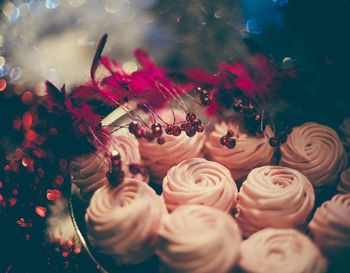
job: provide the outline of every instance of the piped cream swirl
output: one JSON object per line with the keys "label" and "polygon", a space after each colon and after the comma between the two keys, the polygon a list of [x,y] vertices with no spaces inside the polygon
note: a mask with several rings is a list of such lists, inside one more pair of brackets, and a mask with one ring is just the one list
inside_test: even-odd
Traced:
{"label": "piped cream swirl", "polygon": [[290,134],[286,143],[281,146],[281,165],[287,166],[298,170],[308,177],[314,187],[319,187],[336,182],[341,172],[347,165],[347,157],[343,146],[336,132],[332,129],[323,125],[309,122],[293,129],[292,133]]}
{"label": "piped cream swirl", "polygon": [[228,214],[222,211],[208,207],[196,205],[186,205],[179,207],[163,219],[162,226],[159,232],[159,244],[157,250],[157,254],[166,268],[165,272],[182,273],[227,273],[234,267],[238,260],[239,246],[241,242],[241,233],[234,219]]}
{"label": "piped cream swirl", "polygon": [[90,198],[93,193],[99,188],[103,186],[108,183],[107,176],[109,169],[110,164],[107,156],[102,153],[98,151],[97,153],[92,153],[76,157],[71,161],[71,178],[72,182],[79,188],[82,195],[86,198]]}
{"label": "piped cream swirl", "polygon": [[245,182],[244,181],[239,193],[237,208],[238,212],[237,219],[240,226],[245,236],[249,236],[255,232],[264,228],[270,227],[275,228],[282,228],[303,227],[314,205],[315,197],[314,191],[312,185],[304,175],[297,171],[286,167],[276,166],[264,166],[252,170],[249,174]]}
{"label": "piped cream swirl", "polygon": [[346,194],[337,194],[330,200],[323,203],[316,211],[313,218],[309,224],[309,228],[316,243],[326,255],[339,258],[343,257],[350,258],[350,193]]}
{"label": "piped cream swirl", "polygon": [[166,204],[169,211],[173,211],[176,207],[187,204],[194,204],[210,206],[227,212],[236,204],[238,191],[235,183],[230,174],[229,170],[218,163],[199,158],[195,158],[191,159],[185,160],[170,169],[163,181],[163,196]]}
{"label": "piped cream swirl", "polygon": [[[192,137],[188,137],[184,131],[178,136],[168,135],[164,132],[162,136],[166,142],[161,145],[157,143],[157,140],[150,141],[143,139],[139,139],[140,152],[143,160],[149,168],[152,175],[156,178],[156,182],[161,183],[168,170],[173,166],[186,159],[198,157],[202,157],[203,155],[202,149],[206,138],[204,133],[197,133]],[[173,113],[169,110],[167,111],[163,111],[159,114],[163,119],[170,123],[173,123]],[[178,110],[174,110],[175,117],[177,121],[184,121],[186,114]]]}
{"label": "piped cream swirl", "polygon": [[119,186],[115,188],[108,186],[103,187],[96,191],[92,198],[89,206],[86,212],[85,218],[87,229],[87,235],[90,242],[99,252],[107,254],[113,258],[119,264],[129,264],[138,263],[146,259],[153,254],[158,231],[162,216],[166,213],[165,206],[161,197],[157,195],[151,187],[139,180],[126,178],[124,182]]}
{"label": "piped cream swirl", "polygon": [[301,233],[293,229],[277,229],[267,228],[254,234],[246,240],[242,242],[240,250],[241,258],[239,264],[243,271],[243,272],[256,273],[282,273],[324,273],[327,269],[327,264],[326,260],[321,254],[316,245],[307,237]]}
{"label": "piped cream swirl", "polygon": [[121,159],[122,169],[125,175],[125,178],[133,178],[141,180],[147,183],[149,182],[149,175],[143,175],[139,173],[135,174],[131,173],[129,169],[129,164],[134,164],[143,165],[143,164],[139,150],[139,145],[134,136],[130,135],[123,135],[114,135],[112,139],[112,143],[110,149],[111,151],[116,150],[119,154]]}
{"label": "piped cream swirl", "polygon": [[344,171],[342,172],[340,178],[340,182],[337,187],[337,190],[341,193],[350,193],[350,167],[349,167]]}
{"label": "piped cream swirl", "polygon": [[[237,181],[244,179],[253,168],[273,163],[272,162],[275,149],[269,145],[269,141],[267,137],[260,137],[250,136],[242,132],[241,131],[238,122],[227,122],[222,121],[214,125],[214,130],[210,133],[205,144],[205,152],[208,158],[225,166],[230,170],[233,178]],[[220,138],[226,134],[228,129],[232,130],[239,136],[236,141],[236,146],[232,149],[227,148],[220,143]],[[266,132],[269,132],[270,128],[266,128]]]}

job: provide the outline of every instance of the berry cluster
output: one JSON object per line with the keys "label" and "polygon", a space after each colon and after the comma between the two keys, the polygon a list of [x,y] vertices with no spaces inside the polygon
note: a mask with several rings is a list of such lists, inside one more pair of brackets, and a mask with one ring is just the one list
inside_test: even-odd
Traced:
{"label": "berry cluster", "polygon": [[[123,180],[125,175],[124,171],[122,169],[122,161],[120,157],[120,154],[115,150],[113,150],[111,156],[111,169],[107,176],[108,176],[108,179],[109,183],[113,186],[117,186],[122,183]],[[147,176],[148,174],[147,169],[143,166],[139,164],[135,163],[132,163],[128,165],[130,173],[135,174],[140,174],[143,176]]]}
{"label": "berry cluster", "polygon": [[[199,133],[204,132],[204,127],[201,120],[196,117],[195,113],[189,111],[186,116],[186,121],[182,122],[180,126],[173,124],[167,124],[165,127],[165,133],[168,135],[179,136],[183,130],[187,136],[192,137],[198,132]],[[151,125],[150,130],[141,128],[137,121],[133,121],[129,123],[128,129],[130,133],[134,135],[137,138],[144,138],[149,141],[152,141],[157,138],[157,142],[161,145],[166,142],[162,136],[164,132],[162,125],[156,122]]]}
{"label": "berry cluster", "polygon": [[250,99],[244,97],[242,98],[236,98],[233,100],[232,109],[237,112],[242,113],[256,120],[256,121],[260,120],[261,116],[256,110],[256,108],[254,104]]}
{"label": "berry cluster", "polygon": [[228,130],[226,134],[220,138],[220,141],[221,145],[225,146],[230,149],[233,149],[236,145],[236,141],[238,137],[238,135],[235,135],[234,131],[232,130]]}
{"label": "berry cluster", "polygon": [[130,173],[134,174],[138,174],[139,173],[143,176],[147,176],[148,172],[147,174],[147,169],[143,166],[139,164],[135,163],[131,163],[130,165],[129,163],[129,169]]}
{"label": "berry cluster", "polygon": [[276,147],[286,142],[289,134],[292,132],[292,128],[290,127],[285,127],[283,131],[276,132],[274,137],[271,137],[269,140],[269,145],[273,147]]}
{"label": "berry cluster", "polygon": [[200,104],[205,107],[205,106],[209,106],[211,103],[210,93],[206,90],[201,87],[196,87],[194,91],[195,93],[195,94],[199,95],[200,100]]}
{"label": "berry cluster", "polygon": [[120,155],[115,149],[114,152],[113,150],[110,157],[111,161],[111,168],[107,176],[109,182],[112,186],[116,186],[120,184],[123,180],[125,174],[124,173],[122,170],[121,160]]}

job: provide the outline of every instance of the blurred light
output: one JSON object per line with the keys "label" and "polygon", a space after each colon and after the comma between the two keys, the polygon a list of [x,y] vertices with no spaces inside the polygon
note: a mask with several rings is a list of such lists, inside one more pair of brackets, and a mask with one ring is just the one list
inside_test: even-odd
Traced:
{"label": "blurred light", "polygon": [[130,73],[135,72],[138,68],[136,63],[131,61],[127,62],[125,62],[122,66],[123,70],[125,70],[125,72]]}
{"label": "blurred light", "polygon": [[4,91],[6,89],[7,85],[7,84],[6,80],[2,79],[0,79],[0,92]]}
{"label": "blurred light", "polygon": [[272,1],[282,7],[283,6],[287,6],[288,4],[288,0],[274,0]]}
{"label": "blurred light", "polygon": [[20,15],[20,10],[11,2],[7,2],[2,9],[2,12],[7,18],[11,23],[17,20]]}
{"label": "blurred light", "polygon": [[105,10],[110,13],[116,13],[123,8],[124,2],[124,0],[107,0],[105,4]]}
{"label": "blurred light", "polygon": [[86,36],[84,36],[80,37],[77,41],[78,45],[81,46],[93,46],[95,45],[95,41],[90,39]]}
{"label": "blurred light", "polygon": [[294,63],[293,59],[289,57],[285,57],[283,60],[283,69],[292,69],[294,67]]}
{"label": "blurred light", "polygon": [[33,96],[31,92],[29,91],[27,91],[23,93],[21,99],[23,104],[29,105],[31,104],[33,100]]}
{"label": "blurred light", "polygon": [[224,15],[223,11],[219,10],[218,10],[214,13],[214,17],[217,19],[219,19],[223,17]]}
{"label": "blurred light", "polygon": [[10,77],[11,82],[13,82],[19,80],[21,77],[21,72],[22,74],[20,67],[13,67],[10,71],[9,77]]}
{"label": "blurred light", "polygon": [[60,0],[46,0],[45,3],[47,9],[54,9],[58,7],[60,3]]}
{"label": "blurred light", "polygon": [[251,34],[258,35],[262,34],[263,31],[261,27],[258,22],[254,19],[249,19],[248,21],[247,19],[246,26],[247,32]]}
{"label": "blurred light", "polygon": [[0,67],[2,68],[5,64],[6,63],[6,59],[2,56],[0,56]]}
{"label": "blurred light", "polygon": [[30,5],[27,3],[21,3],[23,4],[19,5],[19,9],[21,16],[27,15],[29,13],[30,9]]}
{"label": "blurred light", "polygon": [[38,82],[35,86],[34,91],[37,96],[42,96],[46,95],[46,86],[44,82]]}
{"label": "blurred light", "polygon": [[78,7],[84,4],[85,4],[86,0],[69,0],[69,4],[74,7]]}

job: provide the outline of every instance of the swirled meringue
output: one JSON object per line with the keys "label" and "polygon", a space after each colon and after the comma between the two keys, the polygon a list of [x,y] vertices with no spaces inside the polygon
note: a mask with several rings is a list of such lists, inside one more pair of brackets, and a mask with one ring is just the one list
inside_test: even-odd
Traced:
{"label": "swirled meringue", "polygon": [[341,134],[342,140],[346,150],[347,150],[348,155],[350,155],[350,117],[349,117],[345,119],[339,127],[341,131]]}
{"label": "swirled meringue", "polygon": [[309,228],[316,243],[327,256],[340,258],[343,257],[350,258],[350,194],[337,194],[330,200],[323,203],[316,211],[313,218],[309,224]]}
{"label": "swirled meringue", "polygon": [[243,184],[239,192],[237,208],[238,212],[237,219],[244,235],[248,237],[255,232],[266,227],[281,228],[303,227],[314,205],[315,197],[314,191],[312,185],[304,175],[297,171],[286,167],[276,166],[264,166],[252,170]]}
{"label": "swirled meringue", "polygon": [[276,229],[268,228],[257,232],[246,240],[242,242],[240,250],[241,257],[239,264],[244,272],[255,273],[282,273],[324,273],[327,269],[327,264],[326,260],[321,254],[316,245],[307,237],[301,233],[293,229]]}
{"label": "swirled meringue", "polygon": [[176,207],[187,204],[192,204],[205,205],[229,212],[236,203],[237,201],[237,193],[238,193],[236,185],[230,174],[229,170],[220,164],[200,158],[195,158],[191,159],[185,160],[170,169],[163,181],[163,196],[167,207],[170,212],[174,210]]}
{"label": "swirled meringue", "polygon": [[127,178],[122,184],[115,188],[108,186],[103,187],[96,191],[92,198],[89,206],[86,212],[85,219],[87,230],[87,235],[90,242],[99,252],[107,254],[113,258],[119,264],[129,264],[138,263],[153,255],[158,231],[162,217],[166,212],[165,206],[162,199],[157,195],[151,187],[139,180]]}
{"label": "swirled meringue", "polygon": [[[168,135],[164,133],[162,136],[166,142],[160,146],[156,140],[150,141],[143,139],[139,139],[140,151],[143,161],[149,168],[151,173],[155,178],[155,182],[161,183],[168,170],[173,166],[186,159],[203,156],[202,149],[206,138],[204,133],[198,133],[192,137],[188,137],[183,131],[179,136]],[[163,119],[170,123],[173,122],[173,116],[172,111],[168,110],[160,113]],[[185,114],[178,110],[174,110],[176,120],[185,120]]]}
{"label": "swirled meringue", "polygon": [[315,188],[329,184],[333,184],[339,176],[341,171],[347,166],[347,156],[343,146],[336,132],[330,128],[320,124],[309,122],[293,129],[292,133],[290,134],[286,143],[281,145],[281,165],[293,168],[301,172],[308,177]]}
{"label": "swirled meringue", "polygon": [[141,180],[147,183],[149,182],[149,175],[143,175],[140,173],[134,174],[130,172],[129,168],[129,164],[136,164],[141,165],[143,164],[139,150],[139,145],[134,136],[130,135],[125,135],[119,134],[121,135],[113,135],[110,150],[116,150],[119,154],[121,159],[122,169],[126,178],[133,178]]}
{"label": "swirled meringue", "polygon": [[337,187],[337,190],[341,193],[350,193],[350,167],[349,167],[344,171],[342,172],[340,178],[340,182]]}
{"label": "swirled meringue", "polygon": [[241,242],[241,233],[234,219],[228,214],[222,211],[208,207],[196,205],[186,205],[178,207],[173,213],[163,218],[162,225],[159,232],[159,242],[157,250],[157,254],[166,268],[165,272],[182,273],[223,273],[230,272],[237,262],[239,250],[239,246]]}
{"label": "swirled meringue", "polygon": [[[250,136],[240,131],[238,122],[225,122],[223,121],[214,125],[214,130],[209,135],[205,145],[205,152],[208,158],[223,165],[229,169],[233,178],[237,181],[244,179],[253,168],[265,165],[272,163],[275,149],[269,145],[269,141],[268,138],[264,137],[259,138],[254,136]],[[228,133],[227,132],[229,128],[239,135],[236,141],[236,146],[232,149],[227,148],[220,143],[220,138]],[[271,129],[267,128],[268,132]]]}
{"label": "swirled meringue", "polygon": [[71,161],[71,180],[80,190],[80,192],[84,198],[90,198],[93,193],[99,188],[103,186],[108,183],[107,176],[109,169],[109,161],[107,157],[101,152],[99,151],[95,153],[92,153],[76,157]]}

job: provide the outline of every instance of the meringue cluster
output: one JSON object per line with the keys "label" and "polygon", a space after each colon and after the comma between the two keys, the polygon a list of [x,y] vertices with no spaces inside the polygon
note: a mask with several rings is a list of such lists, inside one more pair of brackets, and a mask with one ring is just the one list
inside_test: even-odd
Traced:
{"label": "meringue cluster", "polygon": [[[88,240],[94,249],[113,258],[117,264],[138,264],[155,255],[160,259],[162,272],[195,273],[227,273],[238,268],[243,272],[256,273],[274,272],[299,273],[324,273],[335,260],[345,260],[350,258],[350,168],[347,169],[348,156],[341,140],[333,129],[316,123],[307,123],[295,128],[280,147],[274,147],[269,143],[273,133],[270,127],[266,127],[263,136],[251,136],[244,132],[237,122],[217,122],[211,132],[199,133],[189,137],[185,130],[178,135],[163,133],[164,143],[159,144],[159,138],[149,139],[117,135],[110,150],[117,151],[120,157],[125,179],[119,184],[108,183],[106,176],[111,164],[99,153],[76,158],[72,162],[72,182],[78,186],[84,195],[92,196],[85,216]],[[316,209],[315,201],[327,185],[340,192]],[[222,136],[232,131],[226,138],[234,138],[236,146],[232,149],[221,144]],[[129,167],[132,163],[149,169],[149,175],[141,172],[131,172]],[[177,116],[180,112],[175,111],[166,115],[165,123]],[[276,159],[275,154],[280,148],[280,163]],[[154,188],[162,187],[161,195],[155,192]],[[341,128],[347,133],[344,123]],[[187,117],[193,121],[197,117]]]}

